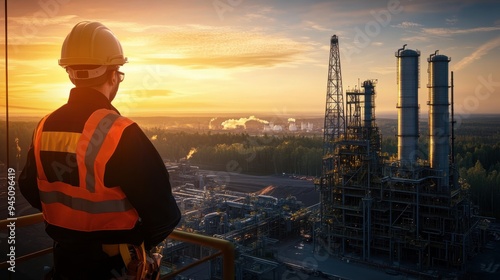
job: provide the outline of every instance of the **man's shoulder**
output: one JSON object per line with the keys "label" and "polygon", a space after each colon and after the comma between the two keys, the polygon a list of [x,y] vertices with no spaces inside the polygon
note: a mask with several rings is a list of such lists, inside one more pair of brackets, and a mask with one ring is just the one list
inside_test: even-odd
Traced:
{"label": "man's shoulder", "polygon": [[135,121],[130,118],[125,116],[119,115],[119,120],[120,120],[126,123],[130,126],[133,126],[135,130],[136,129],[139,129],[139,126]]}

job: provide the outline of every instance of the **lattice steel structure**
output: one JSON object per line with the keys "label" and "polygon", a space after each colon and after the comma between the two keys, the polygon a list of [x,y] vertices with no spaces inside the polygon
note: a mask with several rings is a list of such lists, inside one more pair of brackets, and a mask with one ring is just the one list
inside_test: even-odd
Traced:
{"label": "lattice steel structure", "polygon": [[331,42],[329,63],[328,74],[327,91],[324,129],[324,154],[328,154],[333,152],[333,147],[332,143],[336,140],[342,138],[345,132],[345,122],[344,107],[342,83],[339,41],[337,36],[333,35],[331,38]]}
{"label": "lattice steel structure", "polygon": [[342,84],[339,42],[337,35],[332,35],[330,42],[330,50],[328,74],[325,117],[324,124],[323,153],[322,176],[320,180],[320,192],[321,208],[320,206],[321,235],[325,238],[320,238],[320,241],[327,242],[329,248],[331,240],[328,237],[333,225],[334,213],[332,208],[335,190],[341,183],[339,175],[340,162],[336,154],[337,141],[344,139],[346,129],[345,124],[344,106]]}

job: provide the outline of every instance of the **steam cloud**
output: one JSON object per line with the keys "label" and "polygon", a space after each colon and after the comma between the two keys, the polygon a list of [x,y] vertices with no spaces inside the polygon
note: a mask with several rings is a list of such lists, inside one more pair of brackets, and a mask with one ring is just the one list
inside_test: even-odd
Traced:
{"label": "steam cloud", "polygon": [[235,129],[239,127],[247,128],[246,127],[246,122],[251,121],[257,121],[264,124],[268,124],[269,122],[265,120],[260,119],[254,116],[250,116],[249,118],[242,118],[235,120],[237,119],[229,119],[221,123],[221,124],[223,127],[223,129]]}
{"label": "steam cloud", "polygon": [[216,120],[218,118],[216,117],[212,118],[209,122],[208,127],[210,129],[214,129],[214,126],[213,128],[212,122]]}
{"label": "steam cloud", "polygon": [[197,152],[197,149],[195,148],[191,148],[187,156],[186,157],[187,161],[188,160],[193,156],[193,154]]}
{"label": "steam cloud", "polygon": [[16,154],[16,158],[19,158],[17,159],[21,158],[21,147],[19,145],[19,138],[16,137],[15,140],[16,145],[16,149],[17,153]]}

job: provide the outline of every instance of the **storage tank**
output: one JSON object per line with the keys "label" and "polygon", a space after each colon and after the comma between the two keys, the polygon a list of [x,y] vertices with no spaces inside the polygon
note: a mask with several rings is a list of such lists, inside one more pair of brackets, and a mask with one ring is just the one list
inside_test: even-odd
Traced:
{"label": "storage tank", "polygon": [[435,53],[430,55],[428,59],[428,67],[429,81],[427,86],[429,90],[428,102],[429,108],[429,157],[430,167],[436,170],[440,170],[443,177],[441,181],[441,187],[449,187],[449,156],[450,152],[449,137],[449,106],[448,91],[449,87],[448,80],[448,66],[451,59],[444,55],[440,55],[437,50]]}
{"label": "storage tank", "polygon": [[397,106],[398,112],[398,160],[403,164],[410,164],[415,162],[418,150],[418,142],[419,132],[418,128],[419,110],[418,98],[419,78],[419,62],[420,52],[417,50],[405,49],[406,44],[394,54],[397,58],[397,73],[398,95],[398,102]]}

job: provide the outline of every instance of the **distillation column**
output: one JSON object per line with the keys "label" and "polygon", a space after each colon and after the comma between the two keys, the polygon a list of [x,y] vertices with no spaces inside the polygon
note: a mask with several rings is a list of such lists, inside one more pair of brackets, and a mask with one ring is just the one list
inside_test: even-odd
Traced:
{"label": "distillation column", "polygon": [[419,108],[418,99],[419,77],[419,62],[420,52],[415,50],[405,49],[406,44],[396,52],[397,62],[397,66],[398,102],[397,106],[398,112],[398,160],[404,165],[412,164],[416,161],[418,150],[418,139],[419,135],[418,122]]}
{"label": "distillation column", "polygon": [[363,82],[364,94],[364,127],[365,129],[369,129],[373,127],[375,113],[374,115],[375,108],[374,103],[374,96],[375,92],[374,89],[375,85],[375,81],[369,80],[367,80]]}
{"label": "distillation column", "polygon": [[449,156],[450,152],[449,135],[449,106],[448,91],[449,87],[448,80],[448,66],[450,59],[444,55],[439,55],[436,50],[436,53],[430,55],[428,62],[429,84],[428,82],[429,94],[429,156],[430,168],[441,171],[443,176],[439,187],[441,189],[447,189],[449,186]]}

